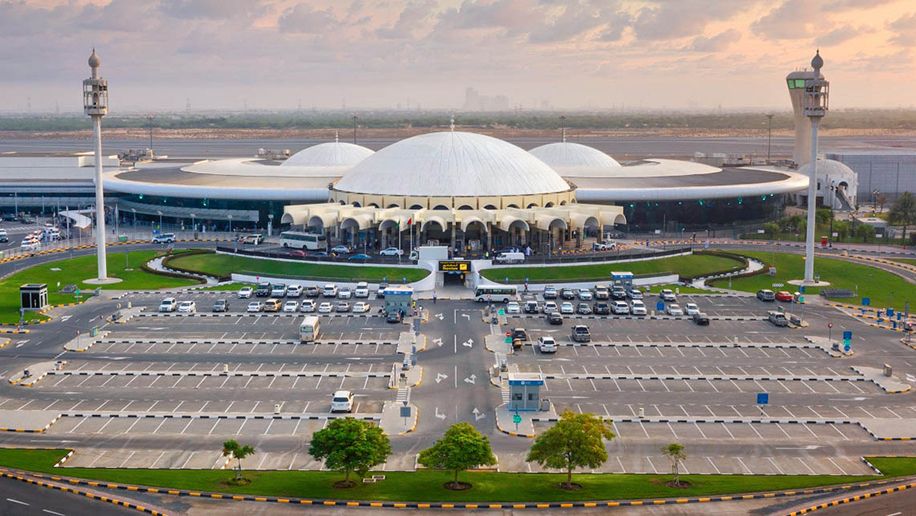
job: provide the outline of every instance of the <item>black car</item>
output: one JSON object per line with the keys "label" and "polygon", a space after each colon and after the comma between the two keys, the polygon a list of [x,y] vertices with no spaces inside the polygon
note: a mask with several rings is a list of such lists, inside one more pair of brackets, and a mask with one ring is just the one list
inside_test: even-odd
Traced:
{"label": "black car", "polygon": [[255,297],[268,297],[271,292],[271,287],[270,283],[258,283],[255,290]]}
{"label": "black car", "polygon": [[563,290],[562,288],[561,295],[562,299],[568,300],[572,300],[576,298],[576,291],[572,289],[568,288],[564,288]]}
{"label": "black car", "polygon": [[513,340],[517,340],[528,341],[528,334],[524,328],[515,328],[512,332],[511,336]]}
{"label": "black car", "polygon": [[401,313],[397,311],[392,311],[387,314],[386,318],[386,322],[391,323],[398,323],[402,322],[403,318]]}
{"label": "black car", "polygon": [[8,243],[9,241],[9,239],[7,235],[3,234],[4,235],[0,235],[0,243]]}
{"label": "black car", "polygon": [[610,305],[606,302],[598,302],[594,304],[593,313],[597,315],[609,315],[611,312]]}
{"label": "black car", "polygon": [[547,318],[547,322],[552,325],[563,325],[563,320],[562,315],[557,311],[548,313]]}
{"label": "black car", "polygon": [[304,292],[305,296],[309,298],[315,298],[319,297],[321,293],[321,289],[314,285],[305,287]]}
{"label": "black car", "polygon": [[219,299],[214,302],[212,308],[212,312],[227,312],[229,307],[228,300],[224,299]]}
{"label": "black car", "polygon": [[692,316],[694,321],[697,325],[704,326],[708,326],[710,322],[709,318],[706,314],[701,312],[697,312]]}

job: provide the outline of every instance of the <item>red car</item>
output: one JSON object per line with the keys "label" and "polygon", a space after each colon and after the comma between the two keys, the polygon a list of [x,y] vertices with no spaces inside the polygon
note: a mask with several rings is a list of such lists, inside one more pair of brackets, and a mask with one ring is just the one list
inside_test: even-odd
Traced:
{"label": "red car", "polygon": [[794,302],[794,295],[787,291],[780,291],[775,294],[775,300],[782,302]]}
{"label": "red car", "polygon": [[289,252],[289,255],[293,257],[297,257],[302,258],[306,257],[306,253],[304,251],[300,250],[296,250]]}

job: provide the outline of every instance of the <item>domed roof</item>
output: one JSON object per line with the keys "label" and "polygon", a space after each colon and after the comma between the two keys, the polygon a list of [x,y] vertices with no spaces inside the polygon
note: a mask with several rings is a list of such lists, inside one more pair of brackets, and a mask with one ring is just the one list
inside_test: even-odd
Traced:
{"label": "domed roof", "polygon": [[98,68],[100,65],[100,59],[97,54],[95,50],[95,48],[93,48],[92,52],[88,59],[88,63],[91,68]]}
{"label": "domed roof", "polygon": [[[613,174],[613,169],[620,168],[620,164],[610,156],[598,149],[577,143],[567,142],[555,142],[531,149],[529,153],[533,155],[550,166],[558,170],[562,175],[571,175],[591,177]],[[574,172],[572,175],[564,172]]]}
{"label": "domed roof", "polygon": [[413,196],[493,196],[526,195],[568,191],[570,187],[551,167],[513,144],[485,135],[463,132],[435,132],[411,137],[383,148],[354,167],[335,184],[334,190],[354,193]]}
{"label": "domed roof", "polygon": [[322,167],[352,166],[375,153],[371,149],[355,144],[335,141],[318,144],[306,148],[294,154],[280,165],[285,166]]}
{"label": "domed roof", "polygon": [[[842,179],[857,178],[857,173],[845,164],[839,161],[819,158],[817,170],[818,177],[828,177],[837,179],[844,178]],[[811,163],[809,162],[799,167],[798,172],[810,178]]]}

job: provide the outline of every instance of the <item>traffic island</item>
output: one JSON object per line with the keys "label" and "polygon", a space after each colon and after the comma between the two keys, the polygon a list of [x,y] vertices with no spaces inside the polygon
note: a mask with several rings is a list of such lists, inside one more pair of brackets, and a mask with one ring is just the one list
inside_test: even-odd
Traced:
{"label": "traffic island", "polygon": [[41,362],[30,365],[29,367],[10,376],[8,380],[9,384],[25,387],[30,387],[46,376],[54,371],[61,370],[66,361],[48,361],[46,362]]}
{"label": "traffic island", "polygon": [[386,401],[383,407],[379,426],[387,435],[403,435],[411,432],[415,430],[418,422],[418,409],[415,404],[393,401]]}
{"label": "traffic island", "polygon": [[0,410],[0,431],[12,432],[40,433],[47,430],[60,416],[59,412],[54,411],[32,410]]}
{"label": "traffic island", "polygon": [[899,441],[916,439],[916,419],[912,418],[864,418],[857,421],[869,434],[877,440],[884,441]]}
{"label": "traffic island", "polygon": [[860,366],[853,366],[852,369],[863,377],[879,386],[884,392],[892,394],[908,392],[912,389],[909,384],[902,381],[892,375],[892,369],[890,365],[885,365],[884,369]]}

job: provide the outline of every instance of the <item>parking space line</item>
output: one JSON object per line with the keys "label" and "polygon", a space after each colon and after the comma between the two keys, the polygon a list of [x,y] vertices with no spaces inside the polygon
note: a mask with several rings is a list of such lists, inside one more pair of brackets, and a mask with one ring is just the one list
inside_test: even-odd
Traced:
{"label": "parking space line", "polygon": [[650,456],[646,456],[646,458],[648,462],[652,468],[655,474],[657,474],[659,473],[657,469],[652,461]]}
{"label": "parking space line", "polygon": [[816,474],[814,471],[807,463],[802,457],[795,457],[810,473],[810,474],[814,475]]}
{"label": "parking space line", "polygon": [[839,430],[835,425],[831,423],[831,424],[828,425],[835,430],[844,440],[850,440],[845,434],[840,431]]}
{"label": "parking space line", "polygon": [[713,460],[708,456],[706,458],[707,460],[712,466],[715,470],[716,472],[716,474],[721,474],[721,472]]}
{"label": "parking space line", "polygon": [[190,418],[185,426],[179,433],[183,435],[188,428],[195,420],[194,418]]}
{"label": "parking space line", "polygon": [[818,439],[820,439],[820,438],[817,434],[813,432],[809,426],[810,425],[805,424],[799,425],[806,430],[814,437]]}
{"label": "parking space line", "polygon": [[777,428],[785,435],[787,439],[791,439],[791,437],[782,427],[779,423],[775,423],[776,428]]}
{"label": "parking space line", "polygon": [[703,439],[708,439],[708,437],[706,435],[698,425],[695,421],[694,423],[693,423],[698,432],[701,434]]}
{"label": "parking space line", "polygon": [[141,420],[140,418],[136,418],[134,422],[124,431],[123,430],[122,435],[125,434],[129,434],[130,432],[136,424],[138,424]]}
{"label": "parking space line", "polygon": [[748,423],[747,425],[751,428],[754,433],[755,433],[762,441],[763,439],[762,435],[758,432],[752,423]]}
{"label": "parking space line", "polygon": [[771,464],[778,472],[781,475],[785,475],[785,473],[779,465],[774,461],[772,457],[767,457],[767,459]]}
{"label": "parking space line", "polygon": [[744,469],[748,475],[753,473],[743,461],[740,456],[735,457]]}
{"label": "parking space line", "polygon": [[646,438],[650,438],[650,437],[642,422],[640,420],[639,424],[644,433],[646,437]]}

